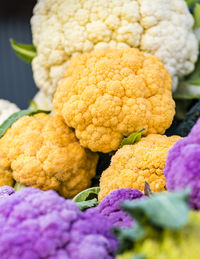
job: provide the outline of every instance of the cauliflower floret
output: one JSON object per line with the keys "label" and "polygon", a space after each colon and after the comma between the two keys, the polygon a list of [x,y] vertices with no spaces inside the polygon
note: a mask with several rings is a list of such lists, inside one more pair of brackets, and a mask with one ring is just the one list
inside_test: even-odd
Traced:
{"label": "cauliflower floret", "polygon": [[122,210],[121,205],[123,201],[131,200],[132,201],[138,201],[138,199],[142,199],[145,198],[145,197],[142,192],[136,189],[125,188],[123,189],[115,190],[108,195],[100,202],[98,206],[90,209],[90,211],[94,211],[101,214],[106,217],[109,222],[111,222],[114,227],[129,227],[133,225],[134,223],[133,219],[130,216],[130,215]]}
{"label": "cauliflower floret", "polygon": [[12,187],[5,185],[6,186],[0,187],[0,200],[2,199],[6,199],[4,198],[7,197],[13,194],[14,193],[15,193],[14,189]]}
{"label": "cauliflower floret", "polygon": [[5,153],[3,153],[2,143],[0,140],[0,187],[5,185],[12,186],[13,186],[14,182],[11,169],[10,168],[10,163],[8,159],[7,158]]}
{"label": "cauliflower floret", "polygon": [[35,81],[38,87],[44,91],[47,95],[53,95],[60,80],[64,75],[66,69],[70,58],[84,52],[89,52],[101,48],[130,48],[137,47],[145,53],[157,56],[163,62],[173,78],[173,84],[175,90],[179,78],[190,73],[193,69],[198,55],[198,43],[192,30],[193,24],[193,19],[184,0],[125,0],[121,1],[117,0],[56,0],[39,0],[34,9],[34,14],[31,20],[34,46],[36,46],[38,55],[34,59],[32,63]]}
{"label": "cauliflower floret", "polygon": [[41,91],[38,91],[34,97],[33,100],[34,100],[36,104],[38,109],[45,110],[52,110],[53,108],[52,102],[52,98]]}
{"label": "cauliflower floret", "polygon": [[1,221],[0,228],[0,258],[3,259],[76,259],[114,259],[118,246],[118,242],[111,231],[112,224],[103,216],[97,213],[85,212],[81,212],[73,201],[65,199],[53,191],[43,191],[33,188],[25,188],[15,193],[13,189],[2,187],[0,189],[0,217]]}
{"label": "cauliflower floret", "polygon": [[25,116],[16,121],[12,126],[0,140],[0,170],[5,172],[12,171],[12,173],[14,180],[26,186],[30,186],[44,190],[53,189],[55,190],[65,197],[72,197],[84,189],[90,186],[91,178],[94,177],[97,160],[97,155],[92,153],[79,145],[73,133],[60,118],[55,118],[45,114],[41,113],[31,117]]}
{"label": "cauliflower floret", "polygon": [[14,182],[12,175],[12,173],[9,169],[7,170],[0,168],[0,186],[8,185],[9,186],[13,186]]}
{"label": "cauliflower floret", "polygon": [[191,191],[189,199],[189,204],[192,209],[200,210],[200,133],[200,118],[192,128],[192,129],[188,136],[177,142],[169,152],[166,163],[166,166],[164,170],[164,174],[166,178],[166,183],[168,191],[174,191],[181,190],[188,187]]}
{"label": "cauliflower floret", "polygon": [[166,187],[165,178],[163,174],[163,169],[164,169],[167,156],[169,150],[180,138],[179,136],[175,136],[169,137],[155,134],[151,134],[132,145],[126,145],[119,149],[116,153],[112,158],[110,167],[104,171],[101,177],[100,182],[100,187],[99,200],[101,200],[112,191],[117,189],[126,188],[134,188],[144,192],[144,185],[146,180],[150,185],[152,191],[157,192],[165,190]]}
{"label": "cauliflower floret", "polygon": [[2,99],[0,99],[0,125],[11,115],[14,113],[19,111],[20,110],[17,106],[17,105],[6,100]]}
{"label": "cauliflower floret", "polygon": [[143,128],[147,129],[142,134],[157,133],[163,134],[171,124],[175,111],[174,103],[171,92],[171,79],[169,74],[160,61],[155,57],[146,57],[137,49],[132,49],[114,49],[98,50],[91,54],[83,54],[73,58],[67,71],[64,79],[59,86],[54,96],[54,107],[57,114],[62,116],[69,127],[75,128],[76,135],[82,146],[87,147],[93,151],[98,151],[106,153],[117,149],[123,137],[128,135]]}

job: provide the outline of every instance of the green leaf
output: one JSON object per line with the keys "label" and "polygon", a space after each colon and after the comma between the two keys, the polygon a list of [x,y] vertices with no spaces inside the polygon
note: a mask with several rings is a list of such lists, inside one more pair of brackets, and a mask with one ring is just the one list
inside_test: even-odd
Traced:
{"label": "green leaf", "polygon": [[[174,94],[174,98],[183,100],[196,99],[200,98],[200,55],[195,66],[195,70],[187,77],[179,82],[178,88],[176,92]],[[200,1],[196,1],[191,0],[187,1],[186,1],[190,7],[194,7],[195,8],[192,8],[193,12],[194,22],[195,20],[194,27],[194,31],[199,42],[199,50],[200,48]]]}
{"label": "green leaf", "polygon": [[141,132],[145,130],[145,128],[142,128],[142,129],[134,133],[133,133],[128,137],[123,139],[120,145],[120,149],[121,148],[125,145],[129,145],[134,144],[134,143],[139,141],[141,138]]}
{"label": "green leaf", "polygon": [[100,188],[98,187],[94,187],[87,189],[81,192],[74,197],[73,200],[78,206],[81,211],[94,206],[98,205],[98,201],[96,197],[97,197],[99,192],[100,192]]}
{"label": "green leaf", "polygon": [[98,200],[95,198],[93,199],[80,202],[76,202],[77,205],[79,209],[80,210],[82,211],[88,208],[90,208],[96,206],[98,204]]}
{"label": "green leaf", "polygon": [[10,42],[13,49],[19,58],[26,62],[31,63],[34,58],[37,54],[37,52],[35,46],[31,45],[22,44],[17,42],[12,39],[10,39]]}
{"label": "green leaf", "polygon": [[[199,3],[195,5],[193,13],[194,21],[194,32],[199,42],[199,50],[200,48],[200,5]],[[200,75],[199,66],[198,66],[200,61],[198,60],[197,64],[195,68],[196,72],[197,70],[198,78],[199,80],[193,82],[191,82],[191,84],[200,85],[200,79],[199,79]]]}
{"label": "green leaf", "polygon": [[195,4],[199,2],[200,1],[194,0],[185,0],[189,8],[190,7],[191,7],[195,5]]}
{"label": "green leaf", "polygon": [[38,106],[34,100],[31,100],[29,103],[29,109],[33,110],[37,110],[38,108]]}
{"label": "green leaf", "polygon": [[186,100],[199,99],[200,97],[200,85],[193,85],[189,82],[191,81],[183,81],[181,82],[180,82],[177,90],[173,95],[174,99],[181,100]]}
{"label": "green leaf", "polygon": [[[195,80],[200,78],[200,58],[199,56],[198,60],[195,65],[195,69],[189,76],[187,80],[190,84],[195,84]],[[196,85],[198,85],[197,83]]]}
{"label": "green leaf", "polygon": [[180,82],[176,91],[173,96],[176,99],[183,99],[187,100],[192,99],[198,99],[200,96],[200,58],[199,58],[195,66],[195,70],[191,73],[187,79],[180,81]]}
{"label": "green leaf", "polygon": [[146,255],[142,254],[136,254],[131,258],[134,259],[147,259]]}
{"label": "green leaf", "polygon": [[127,228],[118,228],[120,227],[113,228],[113,232],[117,237],[120,243],[120,247],[118,248],[118,252],[119,254],[123,252],[132,248],[133,246],[133,242],[137,241],[145,237],[146,236],[146,232],[144,228],[139,224],[136,222],[134,225],[134,226]]}
{"label": "green leaf", "polygon": [[150,198],[132,202],[129,201],[122,203],[122,208],[130,214],[138,223],[142,225],[146,222],[154,226],[174,230],[178,229],[182,227],[187,223],[189,210],[188,206],[188,202],[189,190],[187,189],[181,192],[167,193],[163,193],[153,194]]}
{"label": "green leaf", "polygon": [[194,14],[193,15],[195,23],[195,28],[200,28],[200,4],[196,4],[194,10]]}
{"label": "green leaf", "polygon": [[8,129],[9,128],[13,125],[12,124],[22,117],[25,116],[32,116],[38,113],[44,113],[48,114],[52,111],[37,110],[33,110],[29,109],[27,110],[22,110],[13,114],[6,120],[0,125],[0,138],[3,137],[3,136]]}
{"label": "green leaf", "polygon": [[77,194],[73,199],[74,202],[79,202],[86,201],[91,194],[97,196],[98,196],[98,194],[100,191],[100,187],[93,187],[88,189],[87,189]]}
{"label": "green leaf", "polygon": [[18,183],[17,182],[14,186],[14,190],[17,191],[22,190],[20,189],[26,188],[26,186],[22,184]]}
{"label": "green leaf", "polygon": [[194,86],[200,87],[200,77],[196,77],[198,78],[192,78],[187,82]]}

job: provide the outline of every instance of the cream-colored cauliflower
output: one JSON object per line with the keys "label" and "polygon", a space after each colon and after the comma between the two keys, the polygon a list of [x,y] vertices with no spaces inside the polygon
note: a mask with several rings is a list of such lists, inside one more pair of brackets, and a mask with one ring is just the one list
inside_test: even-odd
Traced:
{"label": "cream-colored cauliflower", "polygon": [[172,97],[171,86],[172,82],[168,72],[160,61],[156,57],[150,56],[146,57],[137,49],[127,48],[129,49],[112,49],[98,50],[92,53],[86,53],[73,58],[67,70],[65,77],[57,89],[53,102],[56,114],[62,116],[69,127],[73,127],[81,145],[88,148],[93,151],[98,151],[106,153],[117,149],[123,137],[141,129],[145,127],[144,135],[152,133],[158,133],[163,134],[170,127],[175,111],[175,105]]}
{"label": "cream-colored cauliflower", "polygon": [[145,180],[149,183],[151,188],[153,192],[158,192],[162,191],[166,189],[166,184],[165,177],[163,173],[169,149],[179,140],[182,138],[178,136],[173,136],[169,137],[162,135],[155,134],[151,134],[146,137],[142,138],[140,141],[132,145],[125,145],[117,151],[115,155],[112,157],[111,164],[108,169],[103,172],[100,181],[100,187],[99,200],[101,200],[107,195],[114,190],[124,188],[132,188],[144,191]]}
{"label": "cream-colored cauliflower", "polygon": [[44,110],[48,110],[52,111],[53,108],[52,99],[49,95],[47,95],[42,91],[41,90],[37,92],[33,99],[34,100],[36,104],[38,109]]}
{"label": "cream-colored cauliflower", "polygon": [[91,179],[94,177],[98,158],[98,155],[80,146],[73,132],[67,126],[60,117],[55,117],[42,113],[32,116],[23,116],[12,125],[0,140],[0,186],[5,184],[12,185],[12,177],[17,182],[26,186],[30,186],[44,190],[52,189],[58,192],[65,197],[71,198],[81,191],[89,187],[91,183]]}
{"label": "cream-colored cauliflower", "polygon": [[0,125],[11,115],[14,113],[19,111],[20,110],[17,106],[17,105],[6,100],[2,99],[0,99]]}
{"label": "cream-colored cauliflower", "polygon": [[58,83],[63,76],[68,65],[69,59],[84,52],[88,52],[102,48],[124,48],[135,47],[147,54],[155,55],[163,62],[173,78],[174,89],[177,84],[178,78],[188,74],[194,69],[194,64],[197,59],[198,49],[197,40],[192,30],[193,24],[193,19],[184,0],[39,0],[34,9],[34,14],[31,20],[34,46],[36,46],[38,55],[34,59],[32,63],[35,81],[38,87],[47,94],[52,96],[55,91]]}

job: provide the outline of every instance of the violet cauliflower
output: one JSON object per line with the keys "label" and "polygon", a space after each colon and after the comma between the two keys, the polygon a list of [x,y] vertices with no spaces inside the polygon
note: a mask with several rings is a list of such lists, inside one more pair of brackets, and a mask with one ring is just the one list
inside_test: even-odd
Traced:
{"label": "violet cauliflower", "polygon": [[15,191],[14,190],[12,187],[8,186],[4,185],[6,186],[0,187],[0,199],[4,198],[4,197],[12,195]]}
{"label": "violet cauliflower", "polygon": [[6,196],[0,200],[0,259],[60,259],[93,259],[100,258],[109,259],[114,258],[117,247],[117,241],[110,232],[111,224],[101,215],[97,213],[89,211],[84,213],[80,211],[74,202],[70,200],[66,200],[53,191],[42,191],[38,189],[30,188],[25,188],[9,196]]}
{"label": "violet cauliflower", "polygon": [[200,118],[192,129],[188,136],[178,141],[170,150],[168,154],[166,165],[164,170],[164,174],[166,178],[166,183],[168,191],[180,190],[190,186],[191,192],[189,200],[191,209],[195,209],[200,210]]}
{"label": "violet cauliflower", "polygon": [[102,200],[98,206],[94,208],[90,209],[90,211],[94,210],[105,216],[110,222],[113,226],[125,227],[129,227],[132,225],[133,221],[129,215],[121,209],[121,203],[126,200],[137,200],[143,197],[144,197],[143,193],[136,189],[124,188],[122,189],[114,190]]}

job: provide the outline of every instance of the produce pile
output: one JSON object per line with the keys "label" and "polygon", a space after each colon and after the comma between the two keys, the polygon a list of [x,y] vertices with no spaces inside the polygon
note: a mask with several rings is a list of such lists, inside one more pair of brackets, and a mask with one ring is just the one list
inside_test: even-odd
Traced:
{"label": "produce pile", "polygon": [[200,60],[199,52],[200,32],[200,2],[191,0],[100,0],[38,0],[31,19],[33,45],[25,45],[11,40],[11,45],[19,57],[32,65],[34,79],[39,91],[30,102],[27,110],[21,110],[15,105],[6,100],[0,99],[0,172],[0,259],[184,259],[199,259],[200,219],[200,102]]}

